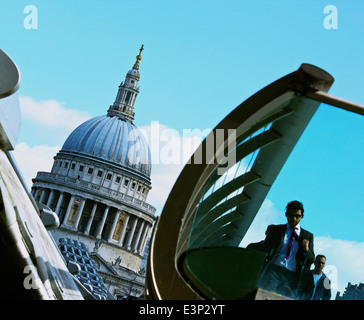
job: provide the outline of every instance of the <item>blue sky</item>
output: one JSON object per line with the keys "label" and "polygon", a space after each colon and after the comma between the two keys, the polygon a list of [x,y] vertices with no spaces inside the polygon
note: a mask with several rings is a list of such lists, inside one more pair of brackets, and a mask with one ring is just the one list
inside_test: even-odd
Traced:
{"label": "blue sky", "polygon": [[[21,71],[22,81],[19,93],[24,115],[19,141],[19,165],[27,176],[41,170],[48,170],[54,156],[76,124],[94,116],[105,114],[110,104],[114,102],[118,86],[134,63],[140,47],[144,43],[143,59],[140,64],[140,92],[135,107],[135,125],[146,128],[155,120],[166,128],[172,128],[182,134],[183,129],[212,128],[234,108],[258,90],[277,79],[295,70],[304,62],[311,63],[329,71],[336,80],[329,93],[364,104],[364,64],[362,54],[364,50],[364,21],[362,17],[364,2],[360,0],[320,0],[232,1],[209,0],[163,1],[85,0],[69,1],[52,0],[42,1],[0,0],[1,47],[13,58]],[[297,199],[305,203],[306,213],[301,225],[315,234],[318,250],[326,250],[329,265],[331,261],[339,270],[340,288],[348,282],[364,282],[357,271],[344,269],[339,260],[353,260],[361,266],[364,261],[364,245],[362,231],[364,220],[364,209],[361,203],[364,194],[362,161],[364,154],[362,145],[364,117],[325,105],[321,105],[278,178],[268,197],[267,207],[272,213],[260,224],[284,222],[283,210],[288,201]],[[163,169],[156,167],[152,189],[163,194],[164,199],[183,164],[163,171],[171,174],[167,177],[159,175]],[[324,28],[324,9],[328,4],[337,7],[338,29]],[[23,9],[31,3],[38,11],[38,29],[25,29],[24,21],[28,15]],[[340,256],[340,247],[353,254]],[[158,203],[156,208],[161,209],[163,203]],[[32,163],[30,154],[36,157]]]}

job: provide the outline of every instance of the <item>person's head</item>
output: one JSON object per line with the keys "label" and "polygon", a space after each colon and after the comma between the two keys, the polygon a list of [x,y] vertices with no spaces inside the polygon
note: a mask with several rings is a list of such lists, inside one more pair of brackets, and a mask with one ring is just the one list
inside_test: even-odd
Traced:
{"label": "person's head", "polygon": [[288,203],[286,207],[286,211],[285,214],[287,218],[289,224],[293,227],[297,225],[303,217],[304,213],[304,208],[302,203],[298,201],[295,200]]}
{"label": "person's head", "polygon": [[326,261],[326,257],[324,255],[318,254],[320,255],[317,255],[315,260],[314,263],[314,272],[317,274],[321,274],[323,269],[325,266]]}

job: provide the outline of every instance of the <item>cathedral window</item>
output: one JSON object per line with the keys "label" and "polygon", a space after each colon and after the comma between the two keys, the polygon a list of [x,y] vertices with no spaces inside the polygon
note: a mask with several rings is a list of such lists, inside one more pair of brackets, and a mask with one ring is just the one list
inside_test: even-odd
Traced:
{"label": "cathedral window", "polygon": [[88,168],[88,174],[92,174],[93,172],[93,168]]}
{"label": "cathedral window", "polygon": [[79,172],[83,172],[84,169],[84,165],[80,165],[79,168]]}
{"label": "cathedral window", "polygon": [[125,187],[127,187],[129,183],[129,180],[127,179],[125,179],[124,184]]}
{"label": "cathedral window", "polygon": [[112,176],[112,174],[110,173],[108,173],[106,179],[106,180],[110,180]]}
{"label": "cathedral window", "polygon": [[125,223],[126,217],[124,214],[120,214],[118,218],[117,224],[116,224],[114,232],[112,237],[113,239],[114,240],[119,241],[120,239],[121,234]]}
{"label": "cathedral window", "polygon": [[115,180],[115,183],[119,184],[121,179],[120,175],[119,177],[118,175]]}
{"label": "cathedral window", "polygon": [[97,175],[97,177],[101,177],[102,175],[102,171],[100,170],[98,170]]}
{"label": "cathedral window", "polygon": [[128,91],[126,96],[125,101],[127,104],[129,101],[131,96],[131,92]]}

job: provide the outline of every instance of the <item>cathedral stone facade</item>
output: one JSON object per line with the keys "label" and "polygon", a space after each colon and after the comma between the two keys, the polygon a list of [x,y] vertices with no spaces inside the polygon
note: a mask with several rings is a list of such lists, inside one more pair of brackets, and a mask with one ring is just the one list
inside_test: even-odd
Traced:
{"label": "cathedral stone facade", "polygon": [[95,117],[81,124],[69,135],[60,151],[55,156],[51,172],[38,172],[33,181],[32,194],[36,201],[46,205],[58,215],[60,222],[60,227],[50,232],[57,243],[63,238],[76,240],[85,244],[89,249],[90,255],[97,266],[107,288],[114,297],[129,296],[140,297],[144,291],[143,255],[147,246],[147,242],[155,217],[155,208],[146,201],[151,187],[151,157],[149,147],[141,132],[133,123],[134,117],[134,104],[139,91],[138,82],[140,77],[139,64],[143,45],[134,65],[119,87],[115,101],[109,108],[106,115]]}

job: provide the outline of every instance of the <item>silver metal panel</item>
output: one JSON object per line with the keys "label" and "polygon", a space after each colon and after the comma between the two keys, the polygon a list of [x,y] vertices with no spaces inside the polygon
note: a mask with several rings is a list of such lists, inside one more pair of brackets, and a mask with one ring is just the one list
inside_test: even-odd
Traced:
{"label": "silver metal panel", "polygon": [[25,190],[17,174],[14,170],[5,152],[0,149],[0,176],[1,198],[4,208],[0,215],[0,226],[2,237],[7,234],[7,248],[12,256],[19,273],[24,277],[24,284],[27,284],[26,278],[29,274],[31,269],[31,281],[29,280],[29,287],[25,287],[25,290],[29,290],[35,299],[50,300],[56,299],[69,300],[84,300],[77,286],[68,270],[62,257],[42,222],[37,208]]}
{"label": "silver metal panel", "polygon": [[20,108],[18,98],[16,92],[20,84],[20,74],[17,67],[13,61],[0,49],[0,147],[4,150],[13,150],[17,142],[20,130],[21,118]]}

